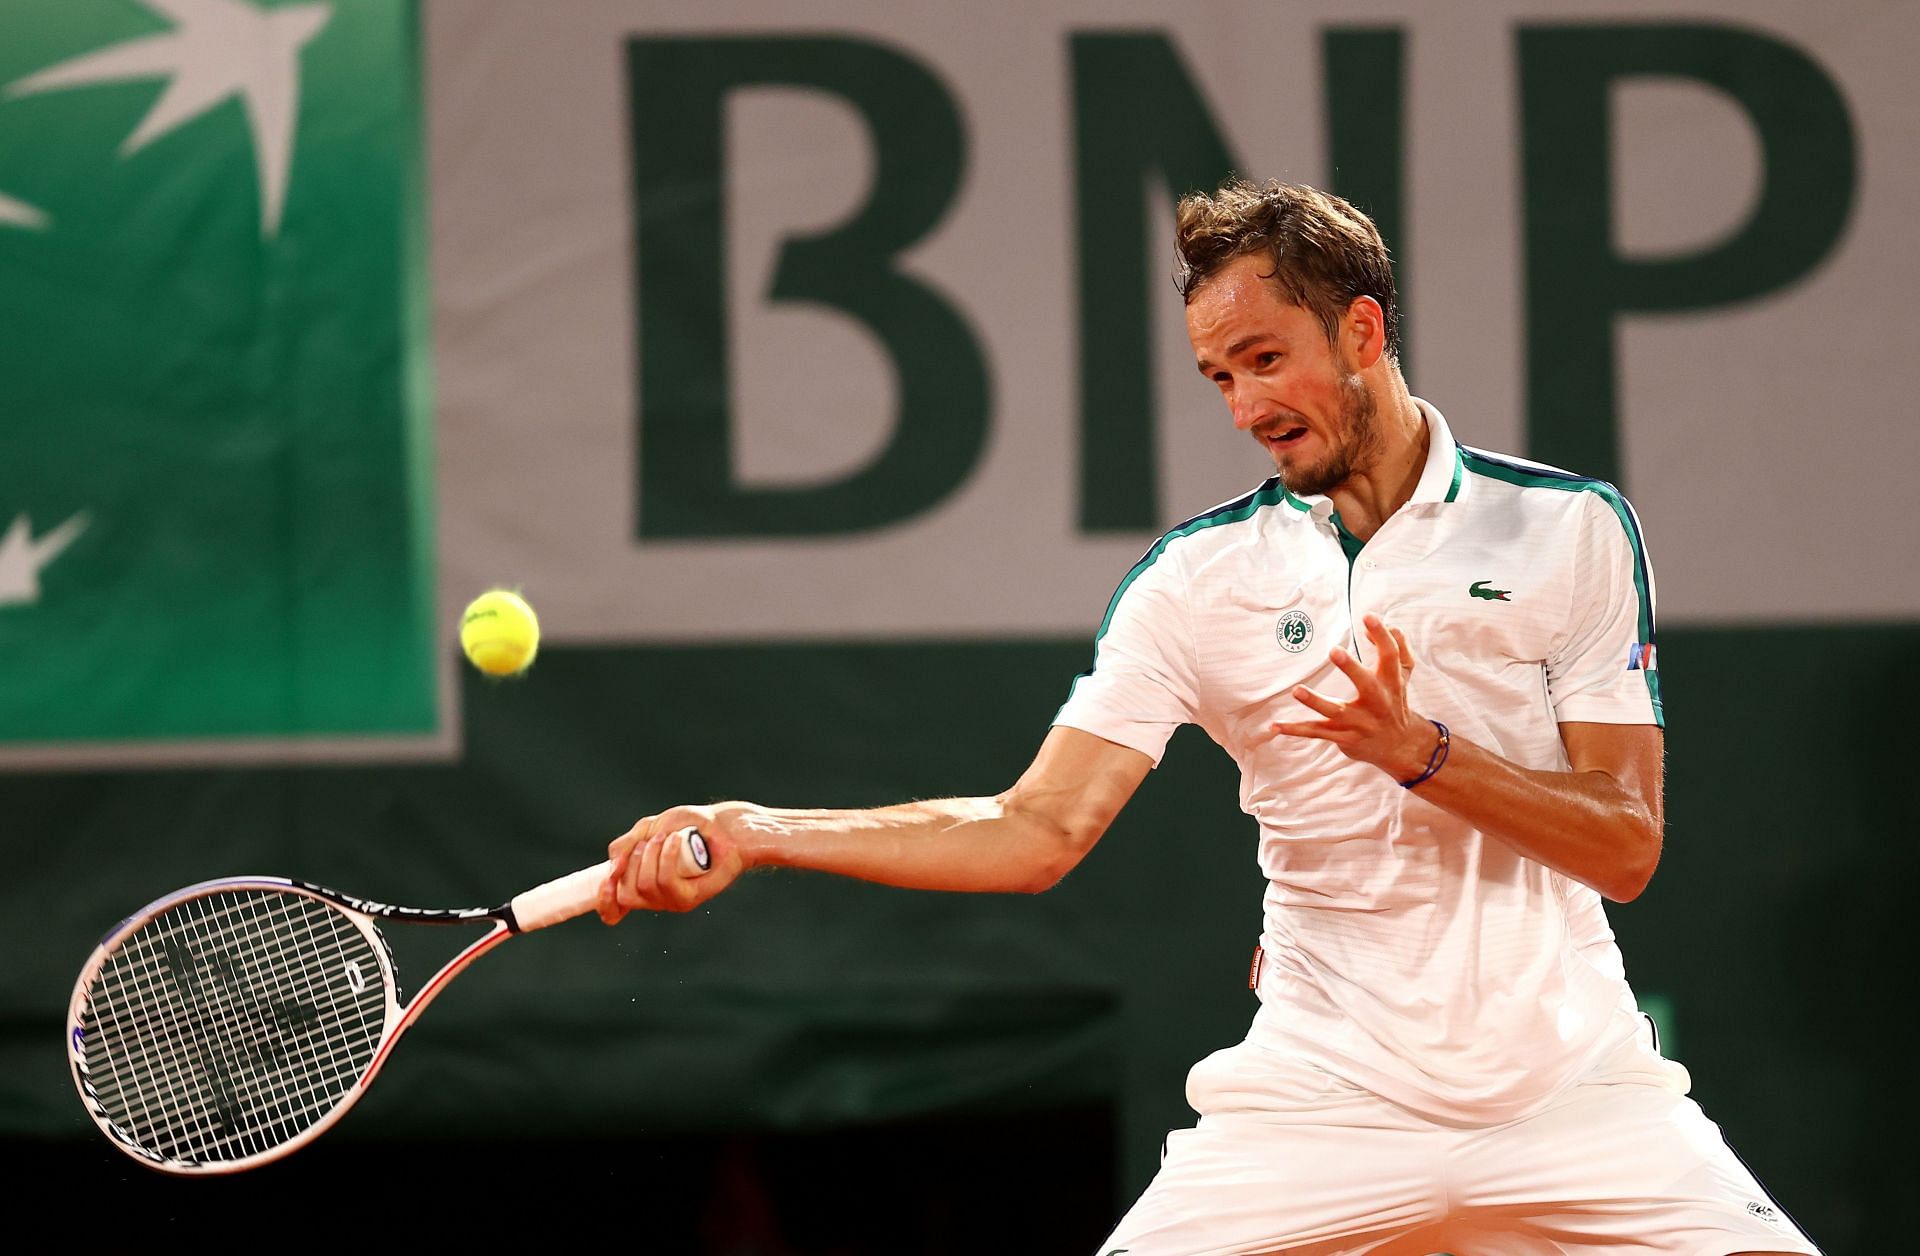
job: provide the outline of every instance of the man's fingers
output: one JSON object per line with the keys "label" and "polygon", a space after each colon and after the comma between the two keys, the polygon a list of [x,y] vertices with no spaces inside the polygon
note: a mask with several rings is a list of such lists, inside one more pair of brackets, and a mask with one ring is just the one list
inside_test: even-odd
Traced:
{"label": "man's fingers", "polygon": [[631,849],[646,839],[650,834],[658,818],[655,814],[641,818],[624,833],[610,841],[607,849],[609,858],[616,862],[616,873],[620,863]]}
{"label": "man's fingers", "polygon": [[1376,666],[1385,671],[1389,665],[1396,669],[1401,665],[1401,641],[1395,630],[1391,629],[1377,615],[1369,614],[1364,618],[1370,639],[1374,642],[1379,656]]}
{"label": "man's fingers", "polygon": [[1411,656],[1404,636],[1399,629],[1387,625],[1379,616],[1370,613],[1363,617],[1363,622],[1378,654],[1376,665],[1377,675],[1390,684],[1411,666]]}
{"label": "man's fingers", "polygon": [[1345,713],[1348,704],[1328,698],[1304,686],[1295,686],[1291,695],[1302,704],[1319,714],[1331,718],[1336,718]]}
{"label": "man's fingers", "polygon": [[650,898],[656,891],[658,861],[661,839],[659,834],[653,832],[631,852],[626,872],[619,882],[620,890],[618,901],[622,907],[629,909],[651,907]]}
{"label": "man's fingers", "polygon": [[1357,680],[1366,674],[1365,669],[1353,655],[1342,647],[1335,646],[1329,653],[1329,657],[1336,667],[1352,679]]}
{"label": "man's fingers", "polygon": [[629,830],[610,842],[607,849],[612,866],[600,899],[600,915],[607,924],[614,924],[625,914],[630,906],[623,903],[621,897],[622,889],[630,883],[627,875],[635,854],[650,834],[657,817],[647,816],[636,822]]}
{"label": "man's fingers", "polygon": [[[1369,674],[1370,679],[1378,685],[1380,693],[1391,706],[1404,702],[1407,677],[1413,667],[1413,659],[1404,632],[1388,625],[1376,615],[1369,613],[1363,617],[1362,623],[1375,648],[1377,657],[1374,669]],[[1356,679],[1363,695],[1370,693],[1362,682]],[[1355,672],[1343,667],[1351,677]]]}
{"label": "man's fingers", "polygon": [[596,902],[596,911],[603,924],[615,925],[625,916],[625,910],[619,907],[613,880],[609,878],[601,887]]}
{"label": "man's fingers", "polygon": [[686,848],[686,830],[682,829],[661,834],[654,869],[654,889],[659,906],[669,911],[686,911],[692,904],[693,894],[685,882],[686,873],[683,859]]}
{"label": "man's fingers", "polygon": [[1363,702],[1380,694],[1382,690],[1382,683],[1379,677],[1363,665],[1351,654],[1343,648],[1335,647],[1330,653],[1331,660],[1354,684],[1357,691],[1356,702]]}

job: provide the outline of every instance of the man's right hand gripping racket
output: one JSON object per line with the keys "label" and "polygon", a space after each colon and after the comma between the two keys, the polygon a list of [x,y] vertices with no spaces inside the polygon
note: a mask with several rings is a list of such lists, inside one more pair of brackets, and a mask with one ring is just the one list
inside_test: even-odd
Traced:
{"label": "man's right hand gripping racket", "polygon": [[[612,866],[607,861],[528,890],[497,908],[429,910],[364,901],[318,885],[272,877],[233,877],[185,887],[140,909],[104,937],[80,972],[70,1005],[67,1040],[73,1078],[89,1115],[117,1146],[154,1169],[181,1174],[232,1173],[281,1158],[318,1137],[363,1095],[400,1036],[453,977],[485,952],[516,935],[591,913]],[[448,961],[403,1005],[391,950],[378,925],[491,923],[487,932]],[[701,833],[689,827],[672,835],[667,852],[687,877],[710,870],[711,854]]]}

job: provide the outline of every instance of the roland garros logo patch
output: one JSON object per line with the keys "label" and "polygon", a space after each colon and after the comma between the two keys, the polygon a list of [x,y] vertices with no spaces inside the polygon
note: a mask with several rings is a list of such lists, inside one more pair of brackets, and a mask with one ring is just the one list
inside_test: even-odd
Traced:
{"label": "roland garros logo patch", "polygon": [[1275,631],[1276,639],[1280,647],[1290,653],[1298,653],[1306,649],[1312,640],[1314,628],[1311,618],[1304,611],[1292,610],[1282,615],[1277,621]]}

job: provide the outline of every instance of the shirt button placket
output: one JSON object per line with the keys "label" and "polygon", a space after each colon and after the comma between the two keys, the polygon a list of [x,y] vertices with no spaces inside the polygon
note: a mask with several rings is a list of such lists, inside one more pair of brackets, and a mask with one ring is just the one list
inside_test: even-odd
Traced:
{"label": "shirt button placket", "polygon": [[[1379,563],[1371,554],[1363,553],[1355,561],[1354,579],[1349,586],[1349,621],[1350,651],[1357,660],[1366,661],[1361,623],[1363,615],[1361,580],[1368,574],[1378,571]],[[1372,549],[1372,541],[1367,548]]]}

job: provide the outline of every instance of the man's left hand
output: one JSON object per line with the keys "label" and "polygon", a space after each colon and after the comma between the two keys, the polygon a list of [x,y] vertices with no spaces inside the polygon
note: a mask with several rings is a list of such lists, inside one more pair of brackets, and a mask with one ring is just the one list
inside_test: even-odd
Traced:
{"label": "man's left hand", "polygon": [[1414,668],[1414,659],[1402,631],[1387,626],[1376,614],[1364,615],[1362,624],[1377,658],[1370,670],[1339,646],[1330,651],[1331,661],[1356,685],[1356,697],[1343,703],[1302,685],[1293,687],[1292,696],[1325,719],[1314,721],[1275,722],[1270,726],[1274,734],[1330,741],[1350,758],[1377,766],[1398,781],[1412,780],[1425,770],[1438,738],[1432,722],[1411,712],[1407,700],[1407,682]]}

